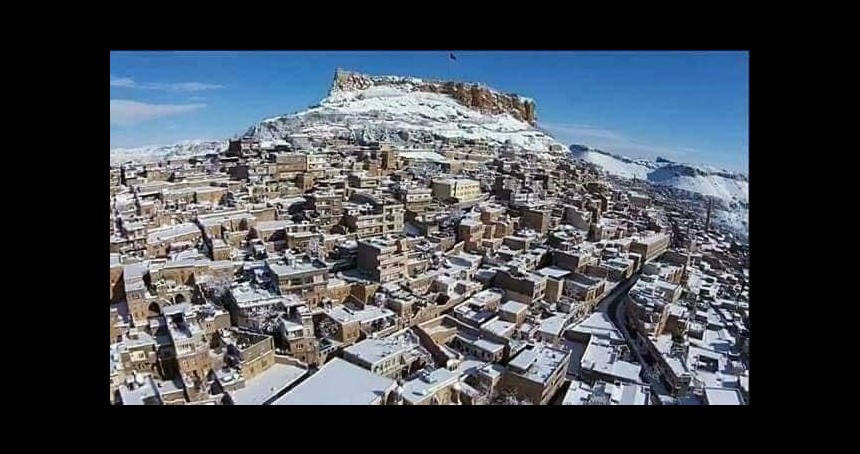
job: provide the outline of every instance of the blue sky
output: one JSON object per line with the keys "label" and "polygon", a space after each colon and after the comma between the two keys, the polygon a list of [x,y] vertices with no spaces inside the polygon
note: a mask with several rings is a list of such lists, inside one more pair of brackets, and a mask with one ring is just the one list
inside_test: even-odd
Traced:
{"label": "blue sky", "polygon": [[110,57],[111,97],[111,148],[170,143],[186,139],[220,139],[239,134],[261,119],[302,110],[326,97],[336,67],[372,74],[388,74],[479,82],[505,92],[514,92],[536,99],[539,125],[564,143],[581,143],[632,157],[663,157],[683,162],[712,164],[733,170],[748,171],[748,127],[749,61],[748,52],[666,52],[454,51],[458,61],[448,59],[448,51],[352,52],[331,51],[325,52],[112,52]]}

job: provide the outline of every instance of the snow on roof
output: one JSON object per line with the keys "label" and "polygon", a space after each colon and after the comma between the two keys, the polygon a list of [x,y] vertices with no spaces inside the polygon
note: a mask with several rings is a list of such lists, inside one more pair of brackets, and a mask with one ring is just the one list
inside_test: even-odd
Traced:
{"label": "snow on roof", "polygon": [[[472,341],[472,345],[477,348],[484,351],[488,352],[492,354],[496,354],[504,348],[504,344],[498,343],[484,338],[480,338]],[[462,336],[458,335],[461,339],[462,339]]]}
{"label": "snow on roof", "polygon": [[641,366],[619,359],[619,352],[617,346],[612,345],[607,339],[595,336],[591,338],[581,361],[581,369],[601,373],[601,374],[632,382],[638,382]]}
{"label": "snow on roof", "polygon": [[501,337],[507,337],[513,333],[516,327],[514,323],[505,321],[497,318],[495,318],[489,321],[488,321],[481,326],[481,329],[485,331]]}
{"label": "snow on roof", "polygon": [[594,336],[599,336],[604,337],[615,343],[624,342],[624,337],[609,318],[606,313],[600,312],[595,312],[586,319],[570,328],[570,331],[587,334]]}
{"label": "snow on roof", "polygon": [[402,394],[403,399],[413,404],[418,403],[432,396],[439,390],[443,388],[454,384],[458,380],[459,374],[444,368],[439,368],[421,375],[411,380],[404,382],[402,388]]}
{"label": "snow on roof", "polygon": [[570,314],[559,313],[542,320],[538,329],[540,333],[556,336],[560,335],[566,324],[570,318]]}
{"label": "snow on roof", "polygon": [[464,302],[464,303],[455,307],[454,310],[455,314],[460,318],[476,324],[481,324],[495,316],[493,312],[485,310],[474,310],[468,302]]}
{"label": "snow on roof", "polygon": [[321,272],[327,269],[324,265],[319,264],[319,262],[308,262],[296,260],[294,263],[290,264],[280,263],[272,261],[266,261],[268,267],[272,273],[279,277],[294,275],[315,271],[319,271]]}
{"label": "snow on roof", "polygon": [[279,230],[284,229],[294,224],[292,221],[286,220],[273,220],[271,221],[257,221],[254,227],[255,230],[259,231],[266,230],[264,231],[273,230]]}
{"label": "snow on roof", "polygon": [[392,391],[397,385],[396,381],[370,372],[365,369],[339,358],[333,358],[330,362],[321,367],[317,372],[309,377],[283,396],[275,401],[271,405],[367,405],[377,403],[388,392]]}
{"label": "snow on roof", "polygon": [[431,162],[440,163],[446,163],[450,161],[441,154],[429,151],[401,151],[397,153],[399,157],[405,160],[410,160]]}
{"label": "snow on roof", "polygon": [[330,317],[340,322],[358,321],[363,323],[395,315],[394,312],[389,309],[371,305],[367,305],[364,309],[359,310],[349,309],[342,305],[333,307],[328,313]]}
{"label": "snow on roof", "polygon": [[486,305],[494,300],[501,299],[504,295],[504,290],[497,288],[490,288],[481,291],[473,295],[468,299],[467,298],[466,303],[482,307]]}
{"label": "snow on roof", "polygon": [[737,389],[713,388],[705,388],[704,392],[706,401],[707,401],[708,405],[744,405],[742,397],[740,393]]}
{"label": "snow on roof", "polygon": [[554,266],[549,266],[535,271],[536,273],[558,280],[556,279],[562,278],[571,274],[572,272],[568,270]]}
{"label": "snow on roof", "polygon": [[689,370],[685,361],[683,361],[676,356],[670,354],[673,342],[670,334],[663,334],[652,340],[655,348],[661,355],[675,376],[680,377],[689,375]]}
{"label": "snow on roof", "polygon": [[593,387],[583,382],[573,379],[561,405],[587,405],[589,401],[593,402],[602,400],[606,405],[649,405],[649,388],[643,385],[619,383],[615,384],[598,381]]}
{"label": "snow on roof", "polygon": [[418,339],[409,330],[396,335],[389,336],[383,339],[365,339],[345,349],[344,353],[365,362],[369,365],[373,365],[384,360],[404,353],[415,348],[419,347]]}
{"label": "snow on roof", "polygon": [[517,314],[524,311],[528,309],[528,305],[513,300],[509,300],[500,306],[500,311],[503,311],[509,313]]}
{"label": "snow on roof", "polygon": [[150,230],[146,240],[150,244],[169,240],[177,237],[191,234],[200,233],[200,230],[198,226],[192,223],[184,223],[159,229]]}
{"label": "snow on roof", "polygon": [[545,345],[532,345],[531,348],[527,347],[514,357],[508,364],[509,370],[529,380],[544,384],[547,383],[552,375],[558,368],[563,366],[565,361],[569,356],[569,352]]}
{"label": "snow on roof", "polygon": [[244,388],[238,389],[230,393],[236,405],[261,405],[302,377],[309,372],[305,369],[290,365],[275,362],[271,367],[252,379],[246,380]]}
{"label": "snow on roof", "polygon": [[136,388],[130,389],[125,384],[119,386],[120,399],[124,405],[145,405],[145,401],[149,398],[158,396],[157,387],[151,376],[147,376],[135,374],[134,376],[127,376],[125,380],[134,384]]}
{"label": "snow on roof", "polygon": [[241,307],[259,302],[270,302],[270,304],[279,304],[283,301],[277,294],[264,288],[254,286],[253,288],[249,283],[243,283],[231,289],[231,295]]}

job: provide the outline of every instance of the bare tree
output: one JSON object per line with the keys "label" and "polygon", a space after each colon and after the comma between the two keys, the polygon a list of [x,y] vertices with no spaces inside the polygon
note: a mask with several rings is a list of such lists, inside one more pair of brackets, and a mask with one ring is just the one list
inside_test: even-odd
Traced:
{"label": "bare tree", "polygon": [[519,399],[512,390],[501,390],[494,403],[494,404],[499,405],[534,405],[529,399],[525,398]]}

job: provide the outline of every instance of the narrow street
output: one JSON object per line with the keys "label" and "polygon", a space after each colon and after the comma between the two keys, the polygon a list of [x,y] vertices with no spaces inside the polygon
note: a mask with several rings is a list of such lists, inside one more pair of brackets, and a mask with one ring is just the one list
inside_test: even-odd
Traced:
{"label": "narrow street", "polygon": [[619,283],[601,302],[598,306],[597,312],[602,312],[607,314],[613,322],[617,325],[617,322],[613,314],[616,306],[626,297],[630,289],[638,280],[640,273],[635,273],[628,279]]}
{"label": "narrow street", "polygon": [[[642,368],[641,377],[645,378],[653,391],[658,395],[665,396],[670,395],[663,384],[642,356],[636,343],[630,335],[627,329],[624,309],[627,295],[629,291],[638,279],[640,274],[638,273],[630,277],[627,282],[618,286],[600,305],[598,310],[606,313],[614,325],[621,331],[631,350],[636,356],[638,361]],[[616,290],[622,290],[617,293]]]}

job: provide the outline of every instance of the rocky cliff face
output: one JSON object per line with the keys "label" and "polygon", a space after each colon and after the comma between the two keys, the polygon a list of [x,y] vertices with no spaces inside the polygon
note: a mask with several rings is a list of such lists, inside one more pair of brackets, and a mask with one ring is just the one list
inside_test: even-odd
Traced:
{"label": "rocky cliff face", "polygon": [[532,126],[536,125],[536,111],[534,101],[515,94],[502,94],[482,85],[459,82],[441,81],[432,81],[413,78],[390,76],[372,76],[341,70],[336,70],[331,92],[356,91],[364,90],[377,86],[390,86],[417,91],[442,94],[450,96],[463,105],[484,114],[494,115],[507,114]]}

